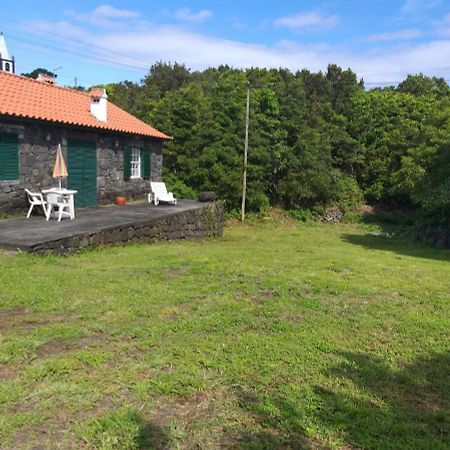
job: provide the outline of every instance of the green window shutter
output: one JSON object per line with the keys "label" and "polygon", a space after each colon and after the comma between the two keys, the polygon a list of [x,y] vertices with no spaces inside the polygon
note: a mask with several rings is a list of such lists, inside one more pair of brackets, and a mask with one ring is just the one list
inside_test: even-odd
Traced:
{"label": "green window shutter", "polygon": [[19,152],[18,137],[16,134],[6,133],[0,133],[0,180],[19,180]]}
{"label": "green window shutter", "polygon": [[124,162],[124,180],[126,181],[130,180],[131,176],[131,149],[129,148],[125,148],[123,152]]}
{"label": "green window shutter", "polygon": [[146,179],[150,179],[151,169],[151,162],[150,151],[148,150],[141,150],[141,172],[142,178]]}

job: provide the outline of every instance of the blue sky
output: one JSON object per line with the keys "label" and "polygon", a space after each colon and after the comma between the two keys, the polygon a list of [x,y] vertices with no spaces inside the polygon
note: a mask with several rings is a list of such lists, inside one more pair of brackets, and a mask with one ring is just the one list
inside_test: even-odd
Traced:
{"label": "blue sky", "polygon": [[138,81],[143,78],[152,64],[160,60],[184,63],[193,70],[226,64],[242,68],[251,66],[270,67],[286,67],[294,71],[306,68],[313,71],[324,70],[330,62],[355,71],[369,86],[391,84],[401,81],[409,73],[423,73],[450,79],[450,2],[446,0],[365,0],[318,1],[218,0],[214,2],[198,0],[135,1],[97,1],[3,0],[0,12],[0,30],[4,32],[10,53],[16,57],[18,72],[30,71],[37,67],[57,70],[59,83],[66,85],[77,83],[84,86],[126,80]]}

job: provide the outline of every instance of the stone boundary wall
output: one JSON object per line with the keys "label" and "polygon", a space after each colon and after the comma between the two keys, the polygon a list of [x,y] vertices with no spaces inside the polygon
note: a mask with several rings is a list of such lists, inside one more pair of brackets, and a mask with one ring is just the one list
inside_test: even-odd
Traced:
{"label": "stone boundary wall", "polygon": [[442,249],[450,249],[450,228],[433,226],[429,226],[427,227],[422,227],[415,230],[414,234],[414,238],[417,243],[425,243],[432,246]]}
{"label": "stone boundary wall", "polygon": [[212,237],[219,237],[223,235],[224,217],[224,207],[222,201],[211,203],[206,203],[204,207],[178,213],[157,219],[148,219],[106,228],[96,233],[73,235],[59,240],[42,243],[25,250],[29,252],[45,254],[50,253],[60,254],[73,253],[81,249],[87,249],[105,245],[124,244],[130,242],[152,242],[164,240],[200,239]]}

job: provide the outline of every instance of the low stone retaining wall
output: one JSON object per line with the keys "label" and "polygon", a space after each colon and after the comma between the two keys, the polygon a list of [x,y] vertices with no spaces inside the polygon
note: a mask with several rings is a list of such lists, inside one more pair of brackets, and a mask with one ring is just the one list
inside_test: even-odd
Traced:
{"label": "low stone retaining wall", "polygon": [[144,242],[166,240],[199,239],[222,236],[224,223],[224,211],[222,202],[216,202],[207,205],[203,208],[183,212],[158,219],[148,220],[112,227],[93,234],[76,235],[58,241],[52,242],[42,248],[34,248],[32,252],[45,253],[72,253],[82,248],[91,248],[103,245],[123,244],[129,242]]}
{"label": "low stone retaining wall", "polygon": [[123,221],[112,226],[108,224],[101,227],[92,227],[96,231],[70,232],[66,236],[51,240],[41,240],[34,243],[29,242],[25,245],[1,245],[6,248],[12,248],[34,253],[54,253],[59,254],[72,253],[84,248],[92,248],[104,245],[123,244],[129,242],[147,242],[163,240],[198,239],[223,236],[224,210],[222,201],[213,203],[197,204],[201,206],[186,210],[170,213],[161,217],[141,217],[135,220],[131,218]]}
{"label": "low stone retaining wall", "polygon": [[450,228],[444,227],[430,227],[422,227],[416,230],[414,234],[415,241],[419,243],[425,243],[432,246],[443,249],[450,249]]}

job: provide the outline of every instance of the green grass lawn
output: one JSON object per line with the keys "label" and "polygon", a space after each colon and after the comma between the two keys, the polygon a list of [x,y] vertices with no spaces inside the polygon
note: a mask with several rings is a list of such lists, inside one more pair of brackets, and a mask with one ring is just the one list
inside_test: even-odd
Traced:
{"label": "green grass lawn", "polygon": [[0,253],[0,448],[99,448],[103,449],[162,448],[212,449],[221,448],[264,449],[316,448],[445,449],[450,443],[450,253],[368,233],[367,225],[295,224],[289,222],[226,226],[224,238],[199,242],[173,242],[100,249],[67,257]]}

